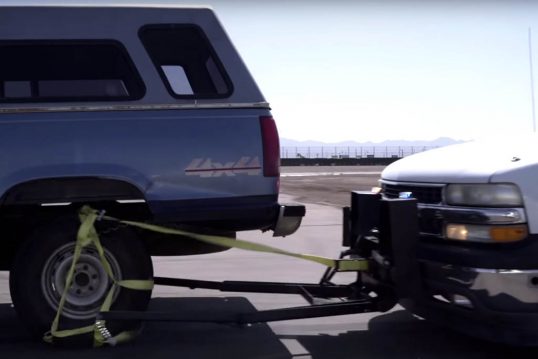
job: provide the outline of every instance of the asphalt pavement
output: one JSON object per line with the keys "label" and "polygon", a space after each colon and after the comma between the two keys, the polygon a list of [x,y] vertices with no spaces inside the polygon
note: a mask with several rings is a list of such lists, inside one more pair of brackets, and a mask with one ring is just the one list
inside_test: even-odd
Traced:
{"label": "asphalt pavement", "polygon": [[[18,320],[10,303],[7,272],[0,272],[0,358],[52,358],[56,359],[115,358],[285,358],[493,358],[537,356],[538,351],[506,347],[477,340],[459,334],[414,317],[399,306],[386,313],[357,314],[327,318],[318,318],[242,326],[206,323],[148,323],[141,337],[136,341],[113,348],[89,349],[80,350],[56,348],[31,340]],[[154,257],[155,275],[210,280],[245,280],[303,282],[316,283],[325,269],[318,264],[277,255],[257,253],[232,249],[221,253],[183,257]],[[204,290],[157,286],[154,291],[151,310],[190,313],[209,310],[219,315],[229,313],[247,313],[260,310],[308,304],[300,297],[291,295],[232,293]],[[237,237],[297,252],[336,257],[341,249],[341,210],[333,205],[307,203],[307,215],[297,233],[286,238],[272,238],[270,233],[250,232],[240,233]],[[338,278],[337,282],[346,283],[354,279],[349,273]],[[295,201],[292,195],[281,195],[281,201]]]}

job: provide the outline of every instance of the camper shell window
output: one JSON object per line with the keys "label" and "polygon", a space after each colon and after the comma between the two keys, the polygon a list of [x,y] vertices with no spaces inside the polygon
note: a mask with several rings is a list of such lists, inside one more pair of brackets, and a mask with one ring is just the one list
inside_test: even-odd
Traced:
{"label": "camper shell window", "polygon": [[171,95],[176,98],[192,98],[196,99],[213,98],[225,98],[230,96],[233,88],[230,80],[209,41],[201,29],[194,25],[147,25],[140,30],[139,35],[141,40]]}
{"label": "camper shell window", "polygon": [[144,85],[125,49],[121,44],[115,41],[93,41],[83,40],[77,41],[48,40],[44,41],[0,41],[0,102],[50,102],[134,100],[142,98],[145,92]]}

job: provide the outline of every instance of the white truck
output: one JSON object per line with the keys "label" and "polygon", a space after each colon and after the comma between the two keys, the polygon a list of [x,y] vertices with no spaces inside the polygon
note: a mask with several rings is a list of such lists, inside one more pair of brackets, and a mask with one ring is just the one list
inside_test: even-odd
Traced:
{"label": "white truck", "polygon": [[419,235],[415,242],[420,275],[420,290],[406,298],[400,298],[400,303],[415,314],[477,337],[489,340],[514,344],[536,345],[538,337],[538,142],[534,136],[515,141],[499,140],[479,141],[450,146],[414,155],[396,162],[383,170],[381,182],[384,198],[415,198],[418,205],[418,223]]}

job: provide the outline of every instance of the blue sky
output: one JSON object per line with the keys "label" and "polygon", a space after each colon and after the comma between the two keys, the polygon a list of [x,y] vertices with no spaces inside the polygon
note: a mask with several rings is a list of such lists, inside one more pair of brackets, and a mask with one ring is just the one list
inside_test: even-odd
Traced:
{"label": "blue sky", "polygon": [[[327,1],[275,0],[271,1],[187,0],[188,4],[207,4],[212,5],[271,105],[282,137],[299,140],[344,141],[380,141],[388,139],[426,140],[444,136],[465,140],[497,135],[515,136],[532,131],[528,41],[527,34],[529,26],[533,28],[535,67],[538,74],[538,1],[349,1],[341,0]],[[162,3],[178,3],[174,1],[158,1]]]}
{"label": "blue sky", "polygon": [[[272,106],[282,137],[305,140],[341,141],[345,140],[378,141],[389,139],[430,139],[446,136],[464,140],[503,134],[512,136],[532,130],[528,43],[528,26],[534,27],[538,40],[538,2],[463,2],[453,1],[421,2],[417,1],[381,2],[342,1],[330,2],[274,2],[269,5],[261,3],[247,5],[222,1],[214,6]],[[533,41],[535,53],[538,59],[538,41]]]}

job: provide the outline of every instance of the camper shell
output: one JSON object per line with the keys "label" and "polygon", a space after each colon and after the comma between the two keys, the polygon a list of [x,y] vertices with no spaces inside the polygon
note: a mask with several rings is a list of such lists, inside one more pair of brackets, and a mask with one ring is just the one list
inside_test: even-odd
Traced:
{"label": "camper shell", "polygon": [[160,6],[38,6],[4,7],[0,13],[0,52],[0,152],[6,154],[0,158],[0,203],[5,206],[87,202],[92,201],[144,201],[153,220],[169,222],[205,222],[231,230],[273,228],[280,209],[278,202],[278,140],[271,117],[269,106],[214,13],[208,7]]}

